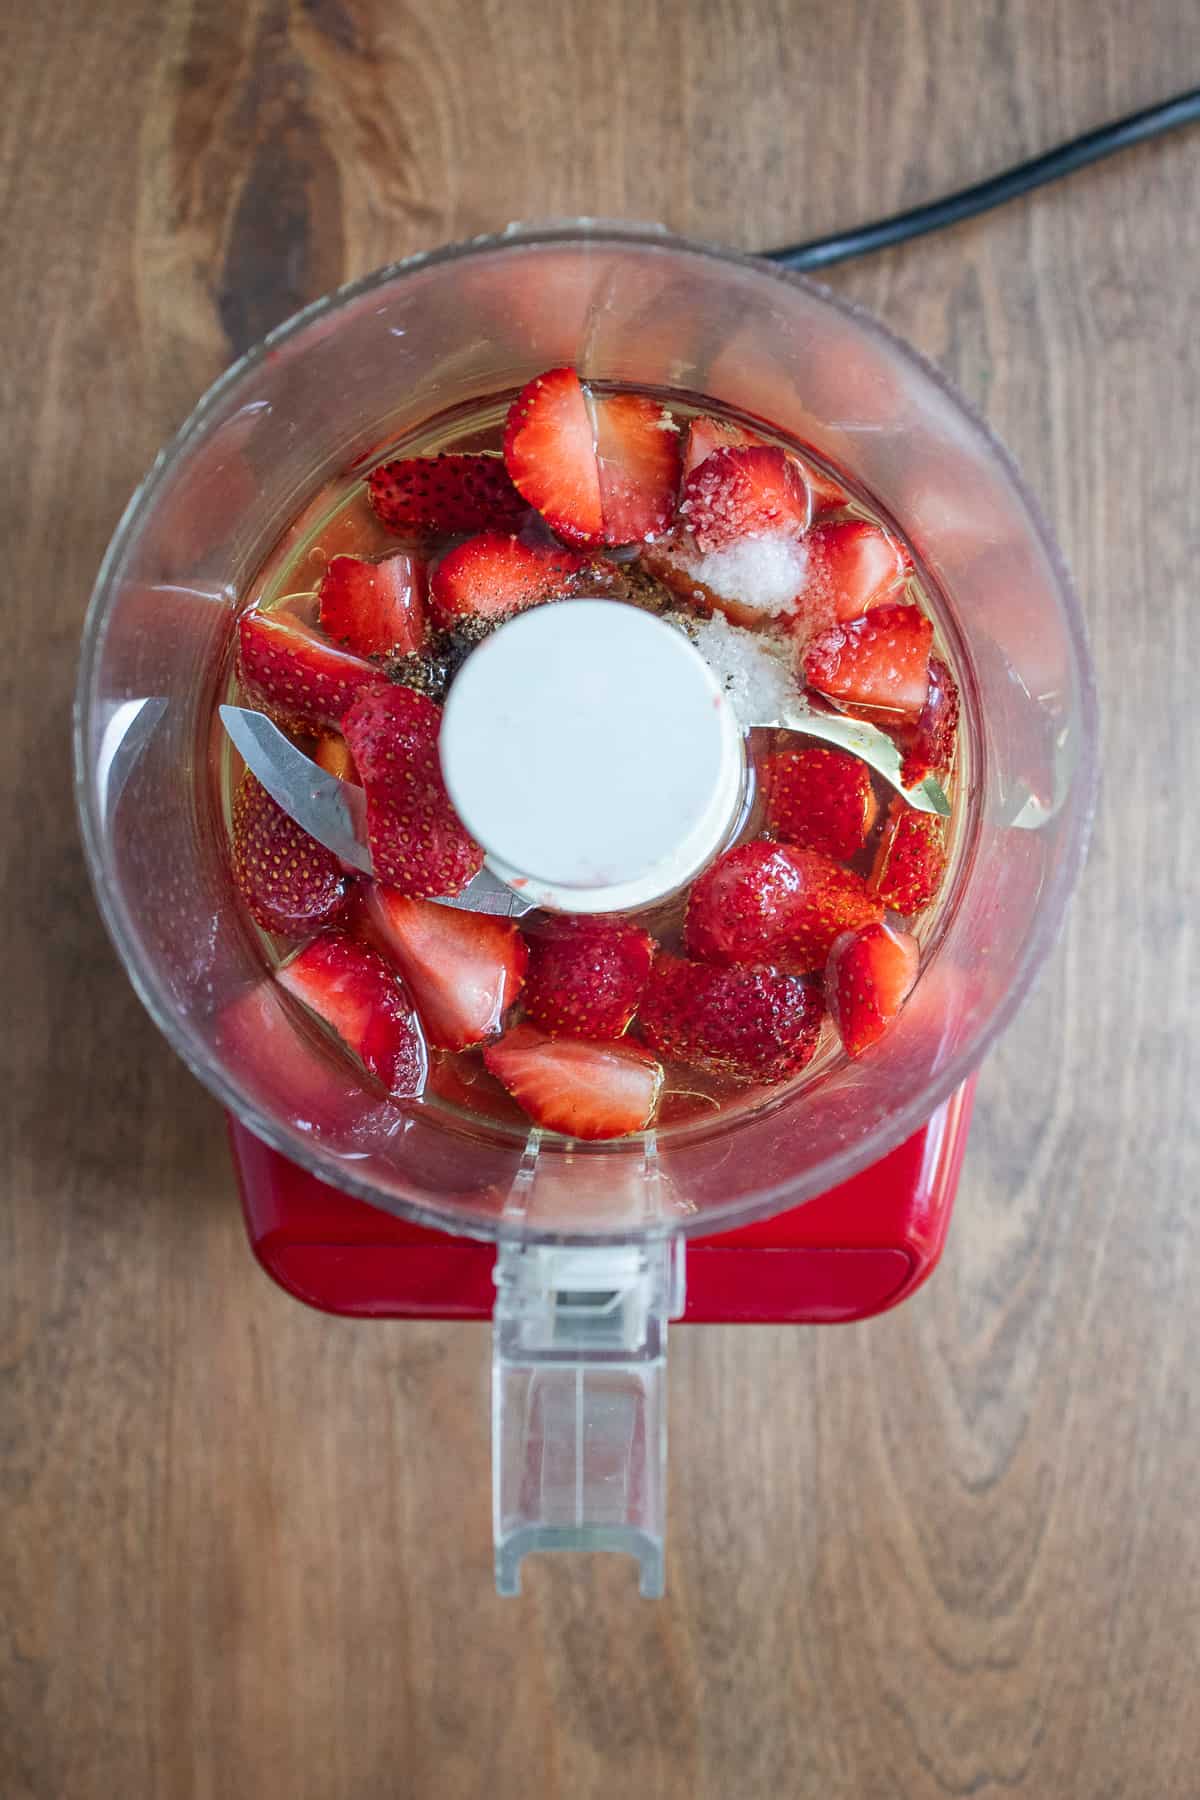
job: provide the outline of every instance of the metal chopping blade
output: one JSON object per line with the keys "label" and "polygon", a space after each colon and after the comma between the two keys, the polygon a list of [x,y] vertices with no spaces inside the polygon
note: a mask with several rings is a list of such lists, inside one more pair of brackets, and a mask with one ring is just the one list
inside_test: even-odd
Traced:
{"label": "metal chopping blade", "polygon": [[[364,789],[327,773],[299,750],[267,716],[252,709],[223,704],[219,709],[222,725],[252,773],[287,815],[306,832],[350,866],[372,876],[374,872],[367,836]],[[518,918],[532,907],[484,867],[458,896],[438,897],[438,903],[460,909]]]}

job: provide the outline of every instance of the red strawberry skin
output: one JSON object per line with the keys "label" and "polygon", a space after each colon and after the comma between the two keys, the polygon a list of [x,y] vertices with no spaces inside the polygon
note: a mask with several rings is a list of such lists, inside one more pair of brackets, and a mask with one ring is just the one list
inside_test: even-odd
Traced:
{"label": "red strawberry skin", "polygon": [[249,611],[239,619],[239,672],[244,687],[274,713],[296,726],[319,729],[338,726],[346,711],[363,688],[380,680],[378,671],[362,659],[338,647],[289,613]]}
{"label": "red strawberry skin", "polygon": [[600,490],[604,543],[615,546],[652,539],[668,528],[674,512],[680,477],[680,443],[673,423],[660,404],[638,395],[592,393],[588,397],[593,424]]}
{"label": "red strawberry skin", "polygon": [[504,462],[513,484],[528,504],[536,508],[555,532],[575,544],[598,545],[604,542],[604,520],[593,424],[581,382],[574,368],[562,367],[535,377],[514,399],[507,418],[503,450]]}
{"label": "red strawberry skin", "polygon": [[799,1072],[812,1058],[819,1042],[824,1006],[817,990],[795,976],[762,969],[719,968],[670,956],[657,958],[640,1010],[640,1025],[647,1041],[659,1054],[741,1082],[779,1082]]}
{"label": "red strawberry skin", "polygon": [[879,605],[862,617],[824,631],[811,641],[803,657],[803,675],[810,686],[829,697],[854,705],[919,717],[928,695],[930,654],[933,634],[932,622],[915,606]]}
{"label": "red strawberry skin", "polygon": [[879,808],[866,764],[846,751],[825,746],[814,746],[795,751],[781,751],[766,757],[759,772],[766,798],[766,826],[772,834],[790,844],[823,852],[836,860],[848,861],[862,850]]}
{"label": "red strawberry skin", "polygon": [[508,920],[407,897],[377,883],[367,889],[366,915],[412,995],[429,1043],[440,1050],[459,1051],[499,1034],[506,1013],[520,995],[528,958],[527,948],[515,924]]}
{"label": "red strawberry skin", "polygon": [[293,937],[308,935],[330,922],[344,909],[350,888],[337,857],[311,837],[283,811],[248,769],[243,774],[234,802],[232,817],[232,865],[235,884],[254,920],[266,930]]}
{"label": "red strawberry skin", "polygon": [[366,479],[369,502],[380,521],[399,535],[442,535],[517,527],[528,513],[528,506],[513,485],[500,458],[482,453],[446,453],[438,456],[394,459],[375,468]]}
{"label": "red strawberry skin", "polygon": [[426,632],[424,596],[426,583],[424,563],[402,551],[375,562],[344,554],[333,557],[321,582],[318,596],[320,624],[329,637],[361,657],[403,655],[418,651],[424,643]]}
{"label": "red strawberry skin", "polygon": [[442,711],[434,702],[411,688],[382,682],[362,692],[343,720],[343,733],[366,792],[368,837],[375,870],[380,879],[413,898],[457,895],[482,865],[483,853],[459,821],[445,792],[437,750]]}
{"label": "red strawberry skin", "polygon": [[773,967],[799,975],[822,967],[837,935],[883,917],[882,903],[867,893],[864,879],[820,852],[757,840],[734,847],[709,868],[694,885],[687,908],[684,938],[689,956],[718,965]]}
{"label": "red strawberry skin", "polygon": [[947,868],[943,823],[937,816],[915,810],[898,797],[890,807],[868,881],[868,888],[891,910],[904,916],[913,916],[925,910],[937,896]]}
{"label": "red strawberry skin", "polygon": [[848,1054],[856,1058],[878,1040],[898,1013],[917,979],[920,950],[914,938],[879,921],[838,938],[831,950],[825,975],[827,1004]]}
{"label": "red strawberry skin", "polygon": [[741,538],[772,533],[795,535],[805,530],[810,518],[809,489],[800,470],[779,448],[751,445],[718,449],[687,477],[679,512],[704,553],[721,549]]}
{"label": "red strawberry skin", "polygon": [[809,553],[807,589],[817,600],[824,599],[832,622],[843,622],[856,618],[899,591],[909,571],[909,561],[900,544],[878,526],[861,519],[844,519],[814,525],[805,538]]}
{"label": "red strawberry skin", "polygon": [[485,1065],[536,1125],[577,1139],[596,1140],[620,1137],[645,1128],[652,1118],[664,1080],[661,1065],[643,1049],[622,1040],[614,1043],[550,1037],[528,1024],[521,1024],[483,1051]]}
{"label": "red strawberry skin", "polygon": [[901,778],[906,786],[912,787],[932,773],[945,778],[953,763],[960,709],[959,691],[947,665],[939,657],[931,657],[929,668],[929,684],[925,703],[916,722],[906,721],[892,729],[903,755]]}
{"label": "red strawberry skin", "polygon": [[375,951],[336,929],[323,933],[275,973],[282,986],[323,1018],[392,1094],[409,1097],[422,1091],[427,1070],[427,1057],[403,991],[387,964]]}
{"label": "red strawberry skin", "polygon": [[451,630],[465,619],[499,620],[564,594],[589,566],[589,557],[554,546],[528,545],[515,536],[489,531],[470,539],[448,552],[436,568],[430,586],[430,605],[436,624]]}
{"label": "red strawberry skin", "polygon": [[531,1021],[549,1035],[616,1039],[624,1033],[637,1010],[648,977],[656,946],[649,934],[630,924],[596,919],[554,919],[529,935],[529,968],[524,1004]]}

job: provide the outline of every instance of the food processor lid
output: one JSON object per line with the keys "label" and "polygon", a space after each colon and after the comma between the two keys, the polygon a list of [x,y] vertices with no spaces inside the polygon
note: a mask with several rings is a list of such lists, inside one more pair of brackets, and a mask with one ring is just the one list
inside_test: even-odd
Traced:
{"label": "food processor lid", "polygon": [[745,781],[742,729],[710,666],[682,633],[647,611],[598,598],[565,601],[530,610],[502,626],[474,651],[456,678],[445,706],[440,741],[443,774],[454,809],[487,853],[487,866],[532,903],[578,913],[626,910],[649,904],[681,886],[718,852],[738,816]]}

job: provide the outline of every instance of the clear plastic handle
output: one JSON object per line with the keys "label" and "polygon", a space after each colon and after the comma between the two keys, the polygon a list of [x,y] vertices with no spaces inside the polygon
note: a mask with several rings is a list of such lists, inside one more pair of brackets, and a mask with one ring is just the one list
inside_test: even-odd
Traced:
{"label": "clear plastic handle", "polygon": [[493,1498],[496,1586],[503,1596],[520,1592],[520,1563],[531,1552],[549,1550],[621,1550],[637,1558],[641,1595],[658,1598],[664,1591],[667,1429],[666,1357],[668,1319],[682,1312],[684,1289],[683,1241],[670,1239],[600,1248],[502,1242],[496,1265],[497,1296],[493,1344]]}

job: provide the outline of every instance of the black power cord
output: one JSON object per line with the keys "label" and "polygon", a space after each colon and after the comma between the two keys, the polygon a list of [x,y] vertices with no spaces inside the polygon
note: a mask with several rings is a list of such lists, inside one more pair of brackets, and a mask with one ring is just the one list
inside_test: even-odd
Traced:
{"label": "black power cord", "polygon": [[768,259],[793,270],[814,270],[894,245],[973,217],[1113,153],[1163,133],[1200,120],[1200,92],[1198,88],[1123,119],[1098,128],[1025,163],[951,195],[859,228],[762,253]]}

